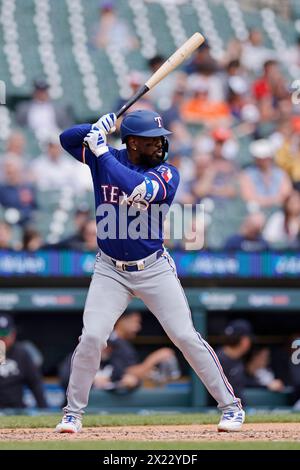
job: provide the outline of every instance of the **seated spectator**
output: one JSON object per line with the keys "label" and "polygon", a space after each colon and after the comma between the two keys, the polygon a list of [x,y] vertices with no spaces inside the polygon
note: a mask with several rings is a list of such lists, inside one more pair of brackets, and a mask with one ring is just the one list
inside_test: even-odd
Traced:
{"label": "seated spectator", "polygon": [[10,225],[4,221],[0,221],[0,250],[8,250],[13,248],[12,243],[12,230]]}
{"label": "seated spectator", "polygon": [[228,41],[225,52],[222,58],[221,62],[224,67],[228,67],[230,63],[235,62],[240,62],[243,49],[243,47],[242,43],[239,39],[235,38],[233,38]]}
{"label": "seated spectator", "polygon": [[185,98],[185,87],[181,85],[181,86],[176,87],[171,97],[171,101],[169,107],[162,111],[162,115],[164,124],[168,129],[175,123],[179,122],[183,123],[183,121],[180,110]]}
{"label": "seated spectator", "polygon": [[184,68],[184,70],[187,74],[202,73],[209,68],[212,72],[216,72],[219,70],[219,66],[217,62],[212,58],[209,45],[206,40],[194,53],[188,61]]}
{"label": "seated spectator", "polygon": [[241,319],[231,321],[224,331],[225,337],[224,346],[220,349],[216,351],[226,377],[233,388],[235,395],[242,400],[242,402],[245,406],[244,391],[247,381],[245,366],[243,360],[245,356],[249,351],[251,347],[253,339],[253,331],[251,325],[248,321]]}
{"label": "seated spectator", "polygon": [[193,192],[198,198],[211,197],[216,201],[230,199],[235,197],[237,193],[237,187],[236,183],[237,175],[237,169],[233,161],[230,160],[234,158],[237,149],[235,141],[231,139],[231,132],[225,128],[217,128],[212,133],[211,145],[212,155],[211,162],[209,157],[196,156],[196,165],[198,169],[193,187]]}
{"label": "seated spectator", "polygon": [[18,130],[14,130],[9,137],[6,143],[6,147],[4,152],[0,158],[0,182],[4,181],[3,180],[4,168],[3,169],[5,160],[13,158],[15,159],[19,159],[24,168],[24,171],[27,171],[28,165],[28,160],[27,156],[25,152],[26,148],[26,140],[25,136],[22,132]]}
{"label": "seated spectator", "polygon": [[211,153],[196,153],[193,158],[195,165],[194,181],[192,181],[191,187],[191,191],[198,201],[207,196],[210,195],[211,188],[214,174],[211,169],[212,161],[212,157]]}
{"label": "seated spectator", "polygon": [[[169,380],[178,379],[181,374],[175,354],[171,348],[162,348],[151,353],[141,362],[136,350],[131,343],[141,329],[141,314],[136,311],[131,311],[122,315],[116,324],[113,332],[108,340],[107,347],[102,353],[101,366],[94,380],[94,388],[115,391],[120,393],[124,392],[128,392],[139,387],[144,379],[150,379],[159,385]],[[65,389],[68,383],[71,357],[69,355],[60,369],[60,377],[62,383]]]}
{"label": "seated spectator", "polygon": [[[155,87],[149,92],[149,97],[153,104],[161,110],[165,110],[169,108],[172,101],[172,97],[174,93],[180,78],[181,73],[177,71],[173,73],[168,75]],[[148,65],[150,70],[150,76],[156,72],[159,68],[166,60],[163,56],[157,55],[148,61]]]}
{"label": "seated spectator", "polygon": [[119,18],[114,0],[104,1],[99,5],[99,22],[91,28],[94,32],[91,42],[96,48],[105,48],[108,46],[113,46],[126,53],[138,47],[138,42],[136,36],[132,33],[128,24],[124,19]]}
{"label": "seated spectator", "polygon": [[10,135],[6,143],[6,147],[3,155],[2,158],[4,161],[6,158],[15,157],[19,157],[24,162],[25,158],[26,139],[24,135],[21,131],[17,130],[14,130]]}
{"label": "seated spectator", "polygon": [[241,62],[246,69],[256,75],[262,71],[263,65],[266,61],[272,59],[276,59],[276,53],[272,50],[265,47],[263,41],[263,36],[261,32],[257,29],[250,29],[248,40],[242,46]]}
{"label": "seated spectator", "polygon": [[73,122],[72,112],[67,108],[51,100],[49,93],[49,86],[44,79],[39,79],[34,81],[34,89],[32,98],[28,101],[22,102],[17,106],[16,113],[16,119],[19,125],[23,127],[29,127],[35,134],[38,140],[43,141],[46,136],[51,132],[55,132],[58,129],[64,129],[70,127]]}
{"label": "seated spectator", "polygon": [[213,68],[209,66],[202,69],[204,70],[200,73],[195,73],[188,76],[183,82],[187,90],[197,90],[198,86],[205,86],[207,89],[207,97],[209,102],[223,102],[225,99],[224,89],[223,82],[221,75],[215,72]]}
{"label": "seated spectator", "polygon": [[[34,160],[31,165],[31,176],[34,183],[38,189],[42,191],[57,190],[61,190],[68,187],[77,192],[82,190],[81,183],[77,176],[78,172],[77,162],[69,158],[63,151],[59,141],[58,132],[45,137],[45,153]],[[82,170],[82,164],[79,169]]]}
{"label": "seated spectator", "polygon": [[[248,133],[252,133],[255,131],[256,125],[259,121],[261,117],[260,112],[253,98],[248,94],[247,83],[243,77],[233,76],[228,79],[228,87],[227,102],[230,109],[231,115],[234,120],[235,126],[240,126],[234,131],[240,135]],[[241,127],[246,129],[241,132]]]}
{"label": "seated spectator", "polygon": [[79,251],[85,251],[94,252],[98,251],[97,239],[96,234],[96,224],[94,219],[87,219],[85,223],[84,223],[76,234],[53,245],[51,245],[51,248],[58,249],[65,249]]}
{"label": "seated spectator", "polygon": [[284,202],[282,210],[278,211],[271,215],[265,226],[263,233],[263,237],[269,244],[274,245],[278,248],[299,248],[300,244],[300,195],[297,191],[293,191]]}
{"label": "seated spectator", "polygon": [[281,72],[277,61],[273,60],[267,60],[264,65],[264,74],[256,80],[253,85],[253,93],[259,107],[261,118],[263,121],[274,120],[279,117],[277,110],[281,101],[288,99],[290,102],[289,93],[286,84],[286,80]]}
{"label": "seated spectator", "polygon": [[16,341],[16,328],[12,316],[6,313],[0,313],[0,339],[5,343],[6,349],[6,353],[5,362],[0,365],[0,408],[25,408],[23,397],[24,386],[27,386],[32,392],[39,408],[46,408],[47,404],[44,395],[42,379],[39,371],[37,367],[34,363],[26,347]]}
{"label": "seated spectator", "polygon": [[267,250],[269,246],[266,240],[265,241],[262,235],[262,231],[265,223],[265,217],[263,213],[254,213],[247,216],[242,225],[240,229],[240,233],[233,235],[226,241],[224,246],[224,250],[238,250],[250,252],[256,251]]}
{"label": "seated spectator", "polygon": [[22,225],[30,221],[33,215],[34,210],[37,208],[36,199],[36,194],[34,186],[27,182],[24,177],[23,164],[17,157],[4,160],[4,176],[2,184],[0,186],[0,204],[5,208],[13,208],[17,210],[15,223],[18,223]]}
{"label": "seated spectator", "polygon": [[196,202],[194,194],[191,191],[191,184],[195,177],[195,165],[194,160],[188,157],[183,155],[179,152],[175,153],[169,161],[179,170],[180,175],[180,179],[177,191],[173,202],[177,202],[181,204],[192,204]]}
{"label": "seated spectator", "polygon": [[213,149],[212,151],[214,159],[213,162],[213,166],[220,166],[224,167],[227,161],[232,164],[226,165],[227,171],[230,169],[230,172],[236,171],[235,163],[233,163],[237,156],[239,146],[232,132],[229,128],[225,127],[215,127],[211,133],[211,137],[213,144]]}
{"label": "seated spectator", "polygon": [[[140,87],[144,84],[146,79],[144,75],[140,71],[134,70],[127,76],[129,86],[131,91],[130,95],[134,95]],[[147,92],[147,94],[143,96],[127,110],[125,114],[139,109],[154,110],[153,102],[150,98]],[[115,109],[119,109],[127,102],[127,98],[120,98],[115,105]],[[119,128],[120,125],[122,120],[118,120],[117,127]]]}
{"label": "seated spectator", "polygon": [[185,123],[181,121],[174,120],[168,128],[172,133],[172,138],[171,136],[169,140],[170,144],[170,160],[173,165],[172,160],[174,155],[181,155],[184,159],[184,157],[191,158],[193,151],[193,140],[191,135]]}
{"label": "seated spectator", "polygon": [[36,251],[42,248],[44,244],[41,236],[39,232],[33,227],[28,226],[23,230],[22,250],[32,252]]}
{"label": "seated spectator", "polygon": [[271,391],[278,392],[282,391],[285,387],[284,383],[280,379],[276,379],[274,373],[270,367],[270,351],[267,347],[253,350],[247,361],[246,365],[246,369],[248,377],[247,384],[248,387],[265,387]]}
{"label": "seated spectator", "polygon": [[257,101],[267,98],[271,99],[274,107],[276,108],[277,103],[288,96],[288,90],[286,85],[286,81],[280,69],[277,61],[273,60],[269,60],[264,63],[263,75],[256,80],[253,85],[253,92],[255,97]]}
{"label": "seated spectator", "polygon": [[241,172],[240,179],[240,186],[242,198],[249,203],[255,203],[262,208],[281,206],[292,190],[292,185],[286,173],[273,162],[273,150],[271,142],[265,139],[253,141],[250,145],[250,152],[255,159],[254,165]]}
{"label": "seated spectator", "polygon": [[210,126],[221,124],[225,124],[230,122],[230,109],[225,101],[217,101],[209,99],[209,91],[207,82],[198,78],[192,85],[192,96],[185,101],[181,107],[182,118],[188,123],[203,124]]}
{"label": "seated spectator", "polygon": [[282,61],[284,61],[289,70],[290,74],[295,77],[299,77],[300,65],[300,36],[298,36],[295,44],[294,44],[285,51],[284,57],[281,58]]}
{"label": "seated spectator", "polygon": [[243,80],[245,85],[246,91],[249,91],[249,77],[241,63],[239,59],[234,59],[236,60],[232,60],[226,64],[224,72],[224,91],[225,97],[227,97],[229,92],[230,84],[230,80],[237,77],[242,79]]}
{"label": "seated spectator", "polygon": [[247,102],[247,90],[245,81],[241,77],[235,76],[229,78],[228,82],[227,99],[228,104],[229,104],[232,116],[238,121],[242,121],[242,111],[243,107]]}
{"label": "seated spectator", "polygon": [[281,121],[276,132],[271,136],[276,148],[276,164],[285,171],[291,178],[294,188],[300,191],[300,140],[298,123],[294,123],[292,119]]}
{"label": "seated spectator", "polygon": [[62,244],[70,246],[77,247],[84,242],[83,235],[84,228],[91,219],[91,212],[89,206],[83,202],[77,208],[75,213],[74,218],[75,233],[68,238],[61,242]]}
{"label": "seated spectator", "polygon": [[169,107],[164,111],[162,113],[163,120],[165,127],[169,129],[172,133],[169,140],[170,142],[170,157],[172,158],[174,154],[176,155],[187,156],[188,158],[192,155],[193,149],[193,139],[191,134],[186,124],[183,120],[181,114],[181,106],[184,101],[185,92],[185,88],[181,85],[176,88],[174,93],[171,98],[171,102]]}
{"label": "seated spectator", "polygon": [[88,220],[82,229],[82,241],[81,245],[78,246],[79,251],[85,251],[94,252],[98,251],[97,239],[96,232],[96,228],[95,219],[90,219],[92,220]]}

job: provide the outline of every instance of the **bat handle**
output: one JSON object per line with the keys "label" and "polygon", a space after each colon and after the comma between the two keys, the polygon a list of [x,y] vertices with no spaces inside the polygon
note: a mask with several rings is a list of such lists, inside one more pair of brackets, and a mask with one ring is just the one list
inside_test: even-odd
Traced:
{"label": "bat handle", "polygon": [[149,91],[149,87],[146,85],[142,85],[137,91],[116,113],[116,117],[118,118],[127,111],[127,109],[133,105],[139,98]]}

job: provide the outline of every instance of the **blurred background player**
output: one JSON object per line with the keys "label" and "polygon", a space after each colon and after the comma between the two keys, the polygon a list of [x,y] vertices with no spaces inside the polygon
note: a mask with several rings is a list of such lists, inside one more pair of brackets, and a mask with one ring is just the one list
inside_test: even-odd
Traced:
{"label": "blurred background player", "polygon": [[244,362],[244,358],[251,348],[252,344],[253,331],[251,325],[248,321],[241,319],[230,322],[224,331],[225,337],[224,345],[221,349],[217,350],[217,354],[225,374],[239,396],[245,404],[244,390],[247,383],[246,371]]}
{"label": "blurred background player", "polygon": [[0,339],[5,343],[6,349],[6,354],[5,363],[0,365],[0,408],[25,408],[24,397],[24,386],[27,386],[31,391],[35,399],[38,408],[46,408],[47,404],[45,399],[41,374],[38,368],[35,364],[31,356],[26,348],[16,340],[17,331],[12,316],[6,313],[0,312]]}
{"label": "blurred background player", "polygon": [[[95,377],[93,385],[94,389],[101,389],[113,391],[119,393],[126,393],[139,387],[146,378],[152,380],[157,384],[162,384],[172,380],[178,379],[181,375],[180,369],[174,351],[169,348],[161,348],[147,355],[144,360],[141,360],[137,351],[132,343],[141,329],[142,325],[142,318],[140,312],[136,311],[129,311],[121,316],[115,326],[114,330],[108,340],[107,347],[102,352],[101,366]],[[71,355],[69,355],[60,368],[60,379],[63,386],[66,390],[69,378]]]}

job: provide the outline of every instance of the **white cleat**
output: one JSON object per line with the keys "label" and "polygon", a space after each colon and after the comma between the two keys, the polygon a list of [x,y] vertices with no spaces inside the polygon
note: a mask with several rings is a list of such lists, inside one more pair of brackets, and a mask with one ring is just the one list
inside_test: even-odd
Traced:
{"label": "white cleat", "polygon": [[55,432],[62,433],[77,433],[81,431],[82,427],[81,419],[80,418],[70,414],[65,414],[62,419],[60,423],[56,426],[55,431]]}
{"label": "white cleat", "polygon": [[236,432],[240,431],[244,422],[245,418],[245,413],[242,409],[238,409],[237,411],[230,410],[228,411],[224,411],[223,413],[220,421],[217,428],[219,432]]}

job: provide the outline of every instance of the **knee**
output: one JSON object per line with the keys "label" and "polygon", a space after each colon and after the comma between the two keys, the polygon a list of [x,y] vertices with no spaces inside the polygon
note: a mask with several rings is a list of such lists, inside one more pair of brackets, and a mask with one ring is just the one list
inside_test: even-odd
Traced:
{"label": "knee", "polygon": [[174,343],[179,347],[179,349],[186,345],[186,344],[190,344],[193,340],[193,335],[192,335],[189,333],[181,333],[183,334],[175,335],[177,336],[173,338]]}
{"label": "knee", "polygon": [[83,334],[80,341],[79,348],[84,346],[85,352],[90,351],[92,354],[96,351],[100,353],[100,352],[106,345],[106,339],[104,339],[97,335],[88,333],[90,334]]}

